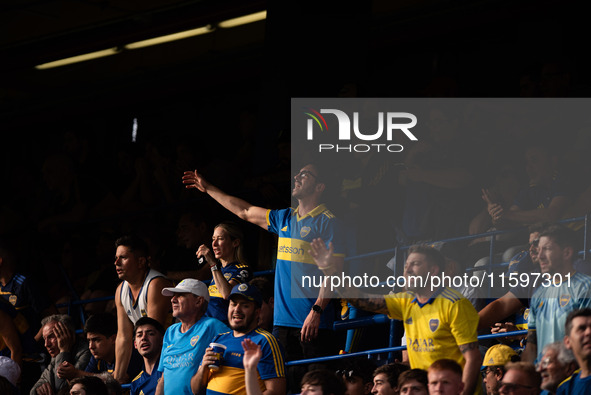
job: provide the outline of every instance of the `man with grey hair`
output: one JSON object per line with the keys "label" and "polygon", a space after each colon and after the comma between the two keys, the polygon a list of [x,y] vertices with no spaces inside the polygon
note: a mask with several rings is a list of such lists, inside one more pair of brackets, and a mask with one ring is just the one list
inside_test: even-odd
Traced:
{"label": "man with grey hair", "polygon": [[155,393],[159,395],[193,395],[190,384],[191,379],[198,369],[206,349],[213,338],[220,333],[228,332],[230,329],[220,321],[214,318],[204,316],[209,302],[209,294],[207,286],[199,280],[189,278],[183,280],[175,288],[164,288],[161,293],[165,296],[172,296],[171,300],[173,315],[179,322],[170,326],[166,331],[164,336],[158,369],[162,373],[162,377],[158,383]]}
{"label": "man with grey hair", "polygon": [[543,350],[542,357],[536,365],[536,370],[540,373],[542,380],[541,389],[544,390],[543,394],[555,394],[559,384],[573,373],[579,367],[572,351],[566,348],[563,341],[547,344]]}
{"label": "man with grey hair", "polygon": [[90,359],[91,355],[86,340],[76,335],[74,323],[68,315],[58,314],[46,317],[41,321],[42,333],[46,349],[51,357],[51,361],[31,390],[29,395],[51,395],[69,386],[67,380],[58,377],[58,367],[66,362],[75,366],[76,369],[84,370]]}

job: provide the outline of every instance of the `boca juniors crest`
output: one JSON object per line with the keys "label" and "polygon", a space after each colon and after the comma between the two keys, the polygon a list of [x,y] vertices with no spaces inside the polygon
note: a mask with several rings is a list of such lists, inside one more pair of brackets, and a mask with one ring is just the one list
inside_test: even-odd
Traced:
{"label": "boca juniors crest", "polygon": [[563,294],[565,295],[561,295],[559,303],[560,303],[560,307],[564,308],[569,302],[571,298],[571,296],[567,294]]}
{"label": "boca juniors crest", "polygon": [[439,320],[437,319],[432,319],[430,320],[429,321],[429,327],[432,332],[435,332],[438,328],[439,324]]}

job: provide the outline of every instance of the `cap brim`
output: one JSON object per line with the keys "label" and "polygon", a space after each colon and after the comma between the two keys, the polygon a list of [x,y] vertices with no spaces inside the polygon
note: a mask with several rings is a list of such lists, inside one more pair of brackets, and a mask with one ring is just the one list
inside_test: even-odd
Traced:
{"label": "cap brim", "polygon": [[190,291],[174,288],[163,288],[161,292],[163,296],[172,296],[176,293],[192,293]]}

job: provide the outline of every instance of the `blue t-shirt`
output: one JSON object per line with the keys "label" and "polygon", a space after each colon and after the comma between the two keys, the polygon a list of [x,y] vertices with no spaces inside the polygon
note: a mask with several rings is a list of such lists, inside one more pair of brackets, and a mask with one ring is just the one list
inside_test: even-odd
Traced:
{"label": "blue t-shirt", "polygon": [[[320,237],[327,244],[332,241],[334,247],[335,255],[343,255],[344,249],[335,216],[323,205],[319,205],[303,217],[299,216],[297,209],[267,210],[268,231],[278,234],[277,260],[275,272],[274,307],[274,325],[300,328],[308,315],[317,298],[319,287],[310,286],[310,281],[306,282],[305,276],[319,278],[323,275],[308,252],[312,240]],[[320,328],[332,328],[335,312],[330,303],[322,314]]]}
{"label": "blue t-shirt", "polygon": [[157,360],[151,375],[143,371],[136,377],[132,380],[130,388],[130,395],[154,395],[159,380],[162,375],[162,372],[158,371],[158,360]]}
{"label": "blue t-shirt", "polygon": [[[213,278],[208,289],[210,297],[208,307],[205,316],[216,318],[226,324],[228,321],[228,311],[229,301],[224,299],[218,289]],[[244,283],[249,281],[251,277],[251,272],[248,265],[238,263],[237,261],[224,267],[222,266],[220,270],[222,274],[229,283],[232,279],[238,283]]]}
{"label": "blue t-shirt", "polygon": [[206,349],[217,334],[227,332],[229,328],[217,319],[209,317],[203,317],[183,334],[181,331],[181,323],[174,324],[167,329],[164,336],[162,350],[159,363],[158,370],[163,373],[165,395],[179,395],[183,394],[192,395],[190,384],[191,377],[195,374],[201,362]]}
{"label": "blue t-shirt", "polygon": [[285,377],[284,354],[276,338],[270,333],[262,329],[258,328],[240,337],[235,337],[232,331],[217,336],[213,341],[224,345],[227,347],[224,353],[222,363],[220,369],[211,375],[207,385],[207,395],[246,395],[246,391],[244,374],[242,341],[249,338],[256,344],[260,345],[263,354],[257,366],[259,386],[264,393],[265,388],[263,380]]}
{"label": "blue t-shirt", "polygon": [[568,195],[567,189],[556,172],[549,187],[544,186],[531,183],[519,192],[513,203],[522,210],[530,210],[540,208],[548,208],[551,202],[555,197]]}
{"label": "blue t-shirt", "polygon": [[548,287],[538,286],[532,297],[530,311],[528,321],[528,330],[535,330],[537,338],[538,359],[542,356],[543,347],[548,344],[558,341],[562,341],[565,335],[565,324],[567,315],[574,310],[587,307],[591,307],[591,277],[578,272],[576,272],[571,276],[570,285],[563,276],[564,281],[560,284],[556,285],[552,284]]}
{"label": "blue t-shirt", "polygon": [[580,378],[580,370],[577,370],[574,374],[562,382],[559,386],[556,392],[556,395],[570,395],[587,394],[591,393],[591,376]]}

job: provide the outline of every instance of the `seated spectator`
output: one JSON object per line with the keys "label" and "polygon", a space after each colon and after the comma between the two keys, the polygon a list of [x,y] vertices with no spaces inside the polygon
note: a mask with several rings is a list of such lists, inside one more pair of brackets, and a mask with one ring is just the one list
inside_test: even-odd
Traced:
{"label": "seated spectator", "polygon": [[383,395],[396,395],[397,393],[398,378],[401,373],[409,369],[408,365],[400,363],[390,363],[378,367],[374,372],[372,394]]}
{"label": "seated spectator", "polygon": [[560,383],[573,374],[579,367],[572,351],[566,348],[564,341],[559,341],[545,346],[541,358],[536,365],[536,370],[540,373],[542,381],[541,385],[544,395],[549,394],[554,395]]}
{"label": "seated spectator", "polygon": [[516,362],[519,358],[518,354],[513,349],[506,345],[502,344],[497,344],[490,347],[487,351],[484,357],[482,366],[483,378],[487,394],[498,395],[499,391],[499,383],[502,379],[505,373],[504,364],[511,362]]}
{"label": "seated spectator", "polygon": [[[449,359],[441,359],[432,363],[428,369],[428,378],[429,394],[456,395],[465,394],[464,389],[464,384],[462,381],[462,368],[456,361]],[[478,393],[481,391],[476,391],[473,393]]]}
{"label": "seated spectator", "polygon": [[273,327],[274,305],[274,288],[273,281],[261,276],[252,279],[249,284],[254,286],[261,291],[262,301],[261,310],[259,316],[259,327],[272,333]]}
{"label": "seated spectator", "polygon": [[58,377],[58,368],[65,362],[71,364],[77,369],[82,370],[87,366],[91,356],[86,340],[76,335],[74,325],[71,317],[64,315],[50,315],[41,321],[43,337],[45,341],[45,346],[51,358],[50,364],[43,372],[41,376],[30,391],[30,395],[38,395],[51,394],[52,391],[57,392],[68,386],[67,380]]}
{"label": "seated spectator", "polygon": [[483,190],[483,198],[488,205],[487,209],[493,223],[497,229],[502,229],[522,226],[542,222],[554,222],[561,218],[570,200],[569,193],[557,172],[557,157],[549,147],[542,143],[535,142],[525,149],[526,171],[530,180],[529,185],[521,190],[510,207],[504,207],[490,195],[488,191]]}
{"label": "seated spectator", "polygon": [[211,251],[205,244],[200,246],[197,252],[197,257],[204,257],[211,270],[213,277],[208,289],[210,297],[206,316],[215,318],[227,324],[228,322],[228,298],[233,287],[238,284],[246,282],[250,280],[251,274],[250,270],[244,259],[243,248],[244,235],[237,225],[231,222],[222,222],[215,227],[213,236],[212,247]]}
{"label": "seated spectator", "polygon": [[142,317],[136,323],[134,330],[134,346],[143,358],[144,364],[144,370],[136,377],[132,380],[131,384],[130,395],[154,395],[158,381],[162,374],[157,370],[162,348],[163,338],[165,331],[164,327],[157,321],[149,317]]}
{"label": "seated spectator", "polygon": [[580,369],[575,372],[566,380],[561,383],[558,388],[556,393],[557,395],[572,394],[586,394],[591,392],[591,353],[589,349],[589,335],[591,332],[591,307],[572,311],[567,318],[565,326],[565,336],[564,341],[566,348],[572,350]]}
{"label": "seated spectator", "polygon": [[[89,317],[85,324],[84,332],[88,342],[88,346],[91,354],[91,358],[84,370],[78,370],[71,364],[67,362],[62,363],[58,368],[58,376],[69,380],[78,377],[89,375],[98,375],[104,372],[112,374],[115,366],[115,347],[117,332],[117,322],[115,316],[109,313],[99,313]],[[127,373],[128,377],[134,377],[142,370],[142,361],[138,354],[133,353],[128,368]]]}
{"label": "seated spectator", "polygon": [[[263,395],[283,395],[286,391],[286,383],[283,351],[275,337],[270,333],[258,328],[258,317],[262,303],[262,296],[256,287],[248,284],[238,284],[231,290],[228,320],[232,331],[215,336],[211,341],[226,346],[218,371],[213,371],[207,366],[218,361],[218,355],[208,348],[203,356],[203,360],[196,374],[191,380],[191,387],[194,393],[198,393],[206,387],[208,395],[217,394],[242,394],[246,392],[253,393],[257,387]],[[255,349],[260,356],[257,366],[256,385],[249,386],[251,390],[247,390],[247,372],[241,375],[241,371],[246,371],[243,361],[243,352],[248,349]]]}
{"label": "seated spectator", "polygon": [[370,360],[365,357],[360,357],[358,358],[348,358],[344,360],[340,368],[337,372],[337,375],[341,375],[346,385],[346,395],[370,395],[373,385],[373,373],[375,369],[375,364]]}
{"label": "seated spectator", "polygon": [[122,281],[115,292],[115,301],[118,323],[118,329],[115,348],[116,363],[113,375],[119,382],[128,382],[132,377],[128,377],[126,373],[133,349],[133,327],[139,318],[146,316],[156,319],[164,326],[169,322],[170,303],[169,298],[162,294],[162,289],[173,284],[164,275],[150,268],[150,259],[147,243],[139,237],[129,236],[124,236],[115,241],[116,257],[115,266],[118,277]]}
{"label": "seated spectator", "polygon": [[340,377],[338,377],[331,371],[324,369],[315,369],[307,372],[303,377],[301,383],[301,395],[344,395],[346,390],[345,385]]}
{"label": "seated spectator", "polygon": [[499,393],[503,395],[508,394],[524,394],[535,395],[540,394],[541,378],[534,365],[528,362],[512,362],[505,365],[505,374],[502,381],[499,384]]}
{"label": "seated spectator", "polygon": [[173,315],[179,322],[170,326],[165,333],[158,369],[162,376],[158,383],[156,392],[160,394],[171,395],[192,394],[191,385],[191,379],[195,374],[210,342],[217,334],[228,332],[228,327],[215,318],[204,316],[209,300],[209,293],[205,284],[195,279],[185,279],[173,288],[164,288],[161,293],[165,296],[172,296],[171,300]]}
{"label": "seated spectator", "polygon": [[106,385],[101,378],[97,377],[88,376],[84,376],[73,379],[70,383],[70,395],[109,395]]}
{"label": "seated spectator", "polygon": [[428,395],[428,376],[426,371],[421,369],[411,369],[401,373],[398,379],[398,391],[400,395]]}

